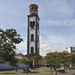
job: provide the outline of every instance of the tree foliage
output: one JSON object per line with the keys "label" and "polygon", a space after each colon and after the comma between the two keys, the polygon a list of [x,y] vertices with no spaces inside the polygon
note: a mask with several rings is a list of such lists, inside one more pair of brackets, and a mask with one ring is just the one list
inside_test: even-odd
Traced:
{"label": "tree foliage", "polygon": [[55,53],[49,54],[46,56],[45,57],[46,63],[51,65],[51,70],[52,68],[56,71],[55,75],[57,75],[57,71],[55,67],[54,68],[54,64],[58,64],[59,62],[58,63],[59,58],[59,54],[57,52],[53,52]]}
{"label": "tree foliage", "polygon": [[17,71],[17,66],[18,68],[17,62],[18,64],[19,59],[13,58],[12,61],[9,61],[8,64],[9,65],[16,67],[16,73]]}
{"label": "tree foliage", "polygon": [[26,65],[27,65],[31,62],[30,61],[29,59],[24,57],[24,58],[19,59],[19,63],[18,61],[19,64],[24,63]]}
{"label": "tree foliage", "polygon": [[29,65],[30,61],[29,59],[24,57],[25,58],[21,58],[18,63],[21,64],[22,63],[26,65],[26,75],[28,75],[28,72],[29,70],[27,65]]}
{"label": "tree foliage", "polygon": [[59,55],[59,54],[55,52],[51,54],[49,54],[46,56],[45,57],[46,63],[49,64],[58,64],[59,62],[58,63],[59,57],[58,59]]}
{"label": "tree foliage", "polygon": [[8,62],[8,65],[15,66],[16,66],[19,60],[20,59],[13,58],[12,61]]}
{"label": "tree foliage", "polygon": [[68,60],[67,63],[70,64],[74,64],[75,62],[75,52],[71,53],[70,53],[65,56],[69,59]]}
{"label": "tree foliage", "polygon": [[38,68],[40,63],[41,62],[43,57],[41,56],[33,56],[30,60],[32,64],[34,62],[36,66],[37,64]]}
{"label": "tree foliage", "polygon": [[16,44],[18,44],[22,41],[24,40],[21,38],[20,39],[20,34],[17,34],[16,30],[14,29],[6,29],[5,31],[1,29],[0,30],[0,63],[4,62],[5,61],[12,61],[12,58],[14,58],[16,48]]}

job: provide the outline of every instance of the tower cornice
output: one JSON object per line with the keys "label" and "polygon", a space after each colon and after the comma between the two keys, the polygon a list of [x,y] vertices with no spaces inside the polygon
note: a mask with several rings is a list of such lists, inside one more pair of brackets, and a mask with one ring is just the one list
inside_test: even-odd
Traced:
{"label": "tower cornice", "polygon": [[39,20],[40,20],[39,16],[36,14],[32,14],[34,15],[27,15],[27,17],[30,17],[37,16]]}

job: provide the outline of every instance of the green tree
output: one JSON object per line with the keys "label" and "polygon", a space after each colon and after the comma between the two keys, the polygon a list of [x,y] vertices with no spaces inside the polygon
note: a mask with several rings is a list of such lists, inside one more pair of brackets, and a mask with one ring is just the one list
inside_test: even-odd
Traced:
{"label": "green tree", "polygon": [[[75,52],[71,53],[70,53],[65,56],[68,58],[67,64],[74,64],[75,62]],[[72,67],[74,67],[73,65]]]}
{"label": "green tree", "polygon": [[28,70],[29,72],[28,66],[30,62],[30,60],[29,59],[24,57],[25,58],[21,58],[18,63],[20,64],[23,63],[26,65],[26,75],[28,75]]}
{"label": "green tree", "polygon": [[[75,51],[74,53],[70,53],[65,56],[68,58],[67,63],[68,64],[70,65],[70,68],[75,68],[74,67],[73,65],[75,62]],[[70,70],[71,73],[71,69],[70,69]]]}
{"label": "green tree", "polygon": [[57,62],[64,65],[64,70],[65,68],[65,64],[67,64],[67,60],[68,60],[66,56],[67,55],[64,55],[60,54],[58,58]]}
{"label": "green tree", "polygon": [[30,60],[30,64],[32,64],[32,67],[36,68],[35,67],[36,60],[36,56],[33,56]]}
{"label": "green tree", "polygon": [[13,58],[12,61],[8,62],[8,65],[15,66],[16,68],[16,73],[17,71],[17,67],[18,67],[17,63],[19,62],[19,59]]}
{"label": "green tree", "polygon": [[0,63],[2,63],[6,61],[9,62],[7,61],[12,61],[12,60],[14,57],[16,48],[16,44],[18,44],[22,41],[24,40],[21,38],[20,39],[20,34],[17,34],[16,30],[14,29],[6,29],[5,31],[1,29],[0,30]]}
{"label": "green tree", "polygon": [[40,56],[40,58],[38,62],[40,66],[42,66],[42,62],[45,61],[45,57]]}
{"label": "green tree", "polygon": [[[46,63],[49,64],[50,64],[51,68],[50,66],[51,70],[53,68],[56,72],[56,74],[54,75],[57,75],[57,71],[55,67],[54,66],[54,65],[60,63],[58,62],[59,58],[58,60],[59,54],[55,52],[51,54],[49,54],[46,56],[45,57]],[[51,65],[52,65],[52,66],[51,67]]]}
{"label": "green tree", "polygon": [[35,65],[37,65],[39,69],[39,64],[42,58],[42,56],[34,56],[30,59],[31,63],[33,63],[33,67],[35,67]]}

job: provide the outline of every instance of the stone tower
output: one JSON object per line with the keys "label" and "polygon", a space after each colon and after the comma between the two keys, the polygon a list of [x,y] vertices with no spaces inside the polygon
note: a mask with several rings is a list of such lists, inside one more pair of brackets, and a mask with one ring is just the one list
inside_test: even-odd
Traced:
{"label": "stone tower", "polygon": [[27,36],[28,34],[27,39],[27,56],[29,59],[34,56],[39,56],[39,22],[38,9],[38,5],[35,4],[31,4],[29,7],[30,13],[29,11],[28,19],[28,23]]}

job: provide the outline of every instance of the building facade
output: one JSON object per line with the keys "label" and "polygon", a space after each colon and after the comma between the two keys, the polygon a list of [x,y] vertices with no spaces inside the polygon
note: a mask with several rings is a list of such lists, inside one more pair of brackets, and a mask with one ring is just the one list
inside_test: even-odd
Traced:
{"label": "building facade", "polygon": [[40,21],[38,14],[38,5],[34,4],[31,4],[29,7],[30,13],[29,11],[28,19],[28,23],[27,36],[28,34],[27,39],[27,56],[29,59],[34,56],[39,56],[39,47],[40,49],[39,44],[39,19]]}
{"label": "building facade", "polygon": [[67,50],[70,54],[71,53],[75,52],[75,47],[68,47]]}
{"label": "building facade", "polygon": [[[9,65],[8,65],[7,61],[6,63],[2,63],[2,65],[0,62],[0,70],[5,69],[14,69],[17,67]],[[19,54],[15,54],[15,58],[20,59],[24,57],[28,58],[26,56],[21,53],[17,53]],[[27,66],[23,64],[24,63],[20,64],[17,63],[18,67],[17,68],[25,68]]]}

